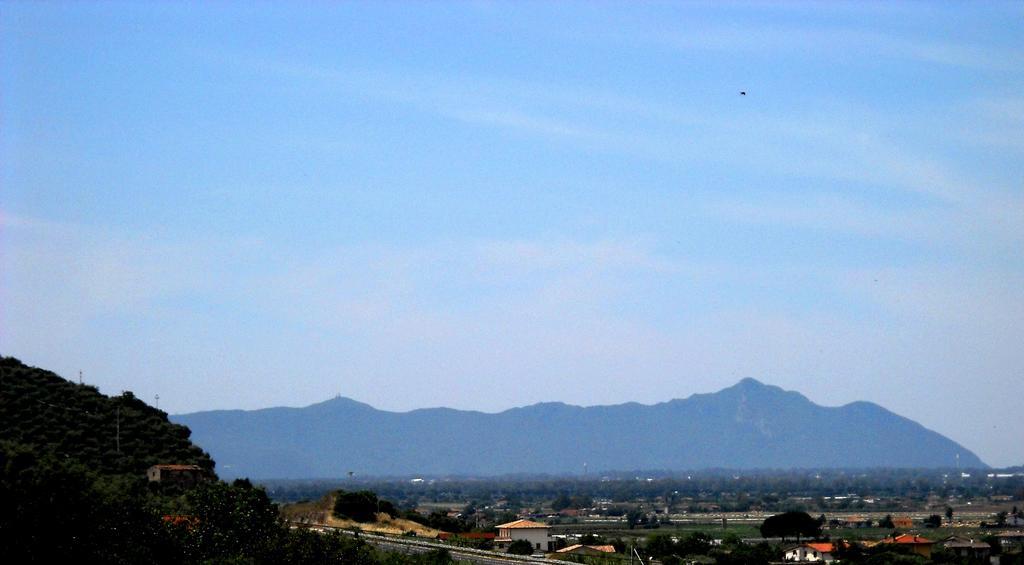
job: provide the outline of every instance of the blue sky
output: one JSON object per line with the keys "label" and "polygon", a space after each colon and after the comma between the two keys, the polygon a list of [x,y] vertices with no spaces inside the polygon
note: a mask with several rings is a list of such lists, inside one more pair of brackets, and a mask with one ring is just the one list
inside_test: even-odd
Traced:
{"label": "blue sky", "polygon": [[1024,434],[1017,423],[1024,391],[1024,14],[1021,3],[394,3],[326,4],[0,4],[0,351],[74,379],[78,371],[108,394],[127,389],[171,412],[309,404],[339,394],[395,411],[437,405],[492,411],[550,399],[585,405],[636,401],[650,403],[720,389],[748,376],[802,392],[822,405],[871,400],[964,443],[992,465],[1024,464]]}

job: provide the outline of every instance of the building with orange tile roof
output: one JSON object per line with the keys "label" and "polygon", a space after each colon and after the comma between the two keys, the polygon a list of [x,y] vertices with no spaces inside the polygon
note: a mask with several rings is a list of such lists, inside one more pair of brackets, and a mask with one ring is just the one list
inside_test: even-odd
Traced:
{"label": "building with orange tile roof", "polygon": [[551,539],[548,533],[549,525],[522,519],[503,524],[497,526],[498,532],[498,536],[494,540],[496,544],[505,545],[517,540],[526,540],[537,550],[541,551],[550,549]]}
{"label": "building with orange tile roof", "polygon": [[835,546],[830,542],[815,542],[811,543],[805,543],[792,547],[785,552],[784,557],[784,561],[791,562],[831,562],[836,560],[835,553]]}
{"label": "building with orange tile roof", "polygon": [[932,547],[936,542],[914,534],[903,534],[895,537],[890,536],[881,540],[879,543],[887,543],[896,544],[910,548],[912,552],[930,559],[931,555]]}

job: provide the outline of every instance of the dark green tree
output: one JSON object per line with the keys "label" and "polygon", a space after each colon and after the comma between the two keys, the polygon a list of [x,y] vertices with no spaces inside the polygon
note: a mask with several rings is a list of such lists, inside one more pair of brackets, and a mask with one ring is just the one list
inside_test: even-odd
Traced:
{"label": "dark green tree", "polygon": [[642,527],[647,525],[648,521],[646,514],[640,510],[632,510],[625,515],[629,529],[633,529],[638,526]]}
{"label": "dark green tree", "polygon": [[756,545],[743,544],[732,548],[728,552],[724,551],[715,553],[715,561],[716,565],[767,565],[773,561],[777,561],[780,552],[774,547],[763,542]]}
{"label": "dark green tree", "polygon": [[37,455],[31,447],[0,442],[0,553],[6,563],[75,561],[86,562],[119,563],[175,561],[179,556],[168,533],[163,528],[159,516],[150,509],[145,488],[140,481],[118,481],[99,475],[69,457],[57,457],[52,454]]}
{"label": "dark green tree", "polygon": [[767,538],[780,537],[784,539],[788,537],[795,537],[799,540],[802,536],[808,538],[820,536],[822,524],[805,512],[787,512],[767,518],[760,527],[761,535]]}
{"label": "dark green tree", "polygon": [[561,494],[552,501],[551,506],[554,511],[558,512],[569,507],[572,503],[571,498],[565,493]]}
{"label": "dark green tree", "polygon": [[663,558],[677,553],[677,546],[671,535],[667,534],[653,534],[648,536],[644,548],[647,554],[656,558]]}
{"label": "dark green tree", "polygon": [[[712,548],[712,537],[704,532],[692,532],[678,541],[676,545],[677,554],[684,557],[699,555],[706,555],[710,553]],[[728,547],[741,544],[732,544],[733,539],[723,540],[723,546]],[[738,541],[738,537],[733,536]]]}
{"label": "dark green tree", "polygon": [[382,512],[392,516],[397,514],[393,504],[387,501],[378,499],[377,494],[367,490],[351,492],[352,491],[339,490],[335,492],[335,502],[332,513],[339,518],[347,518],[359,522],[372,522],[376,520],[376,513]]}
{"label": "dark green tree", "polygon": [[533,546],[528,540],[514,540],[509,546],[507,553],[521,555],[531,555],[533,552]]}
{"label": "dark green tree", "polygon": [[302,529],[286,530],[279,540],[262,556],[261,561],[268,563],[306,563],[329,564],[375,565],[382,561],[375,550],[364,541],[343,535],[335,531],[317,532]]}
{"label": "dark green tree", "polygon": [[192,520],[173,527],[184,542],[186,555],[193,561],[220,561],[249,558],[267,553],[270,547],[277,543],[283,530],[277,506],[271,502],[263,488],[254,487],[248,480],[237,480],[231,485],[220,482],[212,482],[199,485],[185,495]]}

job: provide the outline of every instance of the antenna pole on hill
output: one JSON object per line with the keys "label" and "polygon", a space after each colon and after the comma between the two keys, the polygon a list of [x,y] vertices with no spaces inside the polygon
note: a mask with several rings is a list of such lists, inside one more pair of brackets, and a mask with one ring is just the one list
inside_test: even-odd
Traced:
{"label": "antenna pole on hill", "polygon": [[159,410],[159,394],[156,394],[155,397],[155,408]]}
{"label": "antenna pole on hill", "polygon": [[120,406],[117,406],[116,411],[116,450],[119,455],[120,453]]}
{"label": "antenna pole on hill", "polygon": [[83,383],[82,369],[78,371],[79,380],[79,384],[82,385]]}

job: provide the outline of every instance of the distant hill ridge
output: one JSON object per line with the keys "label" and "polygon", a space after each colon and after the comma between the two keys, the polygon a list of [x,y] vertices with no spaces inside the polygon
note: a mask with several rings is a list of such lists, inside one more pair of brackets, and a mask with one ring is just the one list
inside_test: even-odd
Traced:
{"label": "distant hill ridge", "polygon": [[271,408],[251,411],[221,410],[171,416],[173,420],[191,427],[196,442],[216,456],[222,475],[261,478],[343,477],[349,470],[364,475],[440,475],[453,474],[487,476],[517,473],[575,474],[581,472],[585,462],[591,470],[640,469],[681,470],[715,468],[746,469],[790,468],[953,467],[958,457],[963,467],[986,467],[974,453],[948,438],[870,402],[855,402],[839,407],[823,407],[796,393],[749,378],[720,391],[651,405],[632,403],[586,407],[549,402],[492,413],[430,407],[401,413],[380,410],[342,396],[302,408]]}

